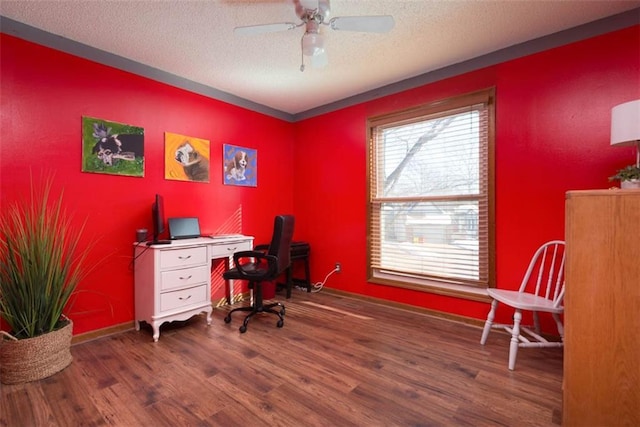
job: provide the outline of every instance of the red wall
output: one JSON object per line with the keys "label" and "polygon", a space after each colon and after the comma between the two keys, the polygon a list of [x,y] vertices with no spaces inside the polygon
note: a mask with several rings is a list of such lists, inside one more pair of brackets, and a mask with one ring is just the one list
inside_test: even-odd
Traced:
{"label": "red wall", "polygon": [[[623,30],[486,68],[300,122],[296,128],[296,186],[294,191],[296,212],[302,220],[298,228],[299,235],[312,243],[312,270],[317,281],[321,280],[337,261],[342,262],[342,274],[331,276],[326,286],[355,293],[481,319],[486,317],[488,304],[369,283],[366,276],[366,118],[373,116],[489,87],[496,86],[496,245],[497,283],[499,287],[516,288],[519,284],[531,254],[544,241],[564,237],[564,195],[567,190],[610,187],[607,177],[621,167],[634,162],[634,149],[609,146],[610,110],[615,105],[640,97],[640,26]],[[505,320],[506,313],[499,311],[499,319]]]}
{"label": "red wall", "polygon": [[[77,334],[133,320],[133,276],[130,265],[135,228],[151,228],[150,205],[156,192],[164,195],[167,216],[197,215],[201,220],[203,232],[241,231],[263,242],[270,237],[273,214],[293,212],[297,219],[295,240],[307,240],[312,246],[312,279],[320,282],[339,260],[344,272],[329,277],[326,287],[481,319],[485,317],[489,305],[460,299],[372,284],[366,281],[366,117],[492,86],[496,86],[496,250],[498,287],[517,287],[531,253],[544,240],[564,236],[564,193],[569,189],[608,188],[607,177],[634,160],[634,149],[609,146],[610,109],[614,105],[640,97],[640,27],[636,26],[392,95],[293,124],[273,118],[1,34],[2,118],[0,133],[0,204],[2,208],[29,188],[29,171],[55,170],[56,188],[65,188],[65,199],[76,220],[89,219],[85,239],[97,242],[89,258],[95,269],[82,283],[78,300],[71,311]],[[145,178],[81,173],[81,116],[92,116],[145,128]],[[211,141],[211,182],[207,184],[164,180],[163,140],[166,131],[207,139]],[[257,188],[222,186],[222,144],[226,143],[258,149],[259,171]]]}
{"label": "red wall", "polygon": [[[156,193],[164,195],[165,216],[199,216],[203,232],[242,232],[255,236],[257,241],[268,241],[271,235],[274,214],[293,212],[293,170],[282,165],[292,164],[295,125],[37,45],[3,34],[1,38],[2,118],[0,145],[0,201],[2,208],[28,189],[30,170],[38,178],[42,171],[55,171],[55,188],[63,188],[66,205],[78,222],[88,219],[85,240],[96,242],[88,260],[94,270],[81,284],[78,299],[70,311],[76,334],[133,320],[133,275],[131,267],[132,244],[137,227],[152,228],[150,208]],[[145,177],[139,178],[81,172],[81,116],[89,116],[143,127],[145,131]],[[164,180],[164,131],[210,140],[210,183]],[[258,188],[222,185],[222,147],[225,143],[258,149]]]}

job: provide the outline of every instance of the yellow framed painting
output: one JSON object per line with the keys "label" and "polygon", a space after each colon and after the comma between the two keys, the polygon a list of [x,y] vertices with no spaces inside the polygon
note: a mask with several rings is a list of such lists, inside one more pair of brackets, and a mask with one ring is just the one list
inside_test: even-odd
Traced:
{"label": "yellow framed painting", "polygon": [[167,132],[165,132],[165,179],[196,182],[210,182],[209,163],[210,165],[210,143],[208,140]]}

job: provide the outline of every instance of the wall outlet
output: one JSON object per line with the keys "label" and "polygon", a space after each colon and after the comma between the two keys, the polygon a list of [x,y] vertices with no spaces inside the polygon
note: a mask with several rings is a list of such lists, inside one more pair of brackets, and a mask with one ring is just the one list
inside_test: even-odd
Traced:
{"label": "wall outlet", "polygon": [[341,264],[338,262],[336,262],[335,267],[335,271],[339,273],[340,271],[341,273]]}

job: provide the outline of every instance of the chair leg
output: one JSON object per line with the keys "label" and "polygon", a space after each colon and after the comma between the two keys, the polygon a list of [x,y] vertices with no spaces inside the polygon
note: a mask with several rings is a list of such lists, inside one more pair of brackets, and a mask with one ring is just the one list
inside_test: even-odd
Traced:
{"label": "chair leg", "polygon": [[[279,327],[283,327],[284,321],[285,310],[285,306],[281,303],[279,302],[275,302],[264,306],[263,311],[266,312],[272,313],[278,316],[279,320],[278,319],[277,326]],[[274,307],[280,307],[280,310],[275,310]]]}
{"label": "chair leg", "polygon": [[508,365],[509,370],[514,370],[515,368],[516,359],[519,345],[520,328],[520,324],[522,319],[522,314],[520,310],[516,309],[513,317],[514,321],[511,340],[510,345],[509,360]]}
{"label": "chair leg", "polygon": [[552,315],[556,323],[559,334],[562,341],[564,342],[564,329],[563,324],[558,313],[552,313]]}
{"label": "chair leg", "polygon": [[483,345],[485,344],[492,326],[493,321],[495,317],[496,307],[497,309],[498,301],[494,299],[491,304],[491,308],[488,314],[484,327],[480,343]]}
{"label": "chair leg", "polygon": [[534,311],[532,313],[533,317],[534,327],[534,331],[538,334],[542,333],[541,332],[538,312]]}
{"label": "chair leg", "polygon": [[[282,328],[284,323],[285,308],[283,304],[279,302],[272,303],[265,305],[263,303],[262,284],[259,282],[252,284],[252,304],[248,306],[236,308],[231,310],[224,319],[225,323],[230,323],[232,313],[239,311],[248,311],[249,313],[244,319],[242,324],[238,330],[242,333],[246,332],[249,321],[258,313],[264,313],[262,312],[271,313],[277,315],[278,317],[277,327]],[[273,309],[280,306],[280,310]],[[290,274],[288,274],[289,281],[290,283]]]}

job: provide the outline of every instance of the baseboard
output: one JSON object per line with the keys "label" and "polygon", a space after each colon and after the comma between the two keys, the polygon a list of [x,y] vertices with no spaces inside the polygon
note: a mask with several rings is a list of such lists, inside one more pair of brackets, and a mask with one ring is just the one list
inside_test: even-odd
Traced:
{"label": "baseboard", "polygon": [[323,288],[323,292],[353,299],[360,300],[412,312],[417,313],[461,323],[473,326],[483,327],[486,319],[478,319],[440,311],[425,308],[374,297],[362,295],[326,287]]}
{"label": "baseboard", "polygon": [[[479,327],[483,327],[485,320],[472,318],[411,305],[387,300],[324,287],[322,292],[344,297],[368,302],[435,317]],[[72,345],[82,343],[96,339],[124,332],[129,330],[134,329],[134,322],[130,321],[121,324],[76,335],[72,339]],[[235,294],[234,303],[250,299],[250,292]],[[219,304],[214,307],[218,308],[229,307],[231,306]]]}
{"label": "baseboard", "polygon": [[[72,337],[72,345],[78,344],[112,335],[113,335],[131,330],[135,328],[135,321],[130,321],[124,323],[108,327],[79,334]],[[234,297],[234,303],[241,302],[250,298],[250,293],[248,292],[236,294]],[[226,304],[226,297],[217,302],[213,302],[214,308],[223,309],[226,307],[229,308],[232,306]]]}
{"label": "baseboard", "polygon": [[78,344],[116,334],[124,332],[129,330],[134,329],[135,325],[133,321],[129,321],[121,324],[108,327],[72,336],[72,345]]}

